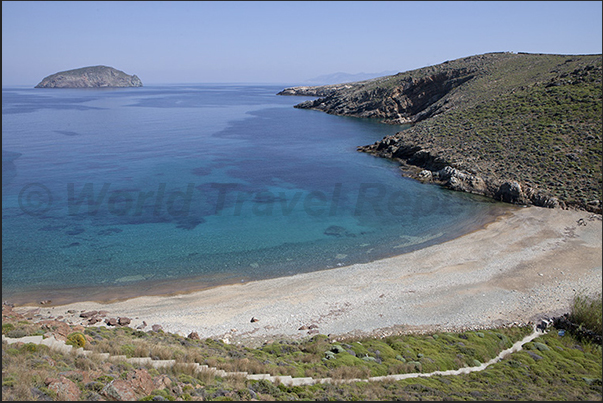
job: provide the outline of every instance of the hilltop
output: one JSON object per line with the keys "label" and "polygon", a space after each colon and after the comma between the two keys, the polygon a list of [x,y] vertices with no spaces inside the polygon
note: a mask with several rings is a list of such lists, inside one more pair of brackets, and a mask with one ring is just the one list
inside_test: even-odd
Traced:
{"label": "hilltop", "polygon": [[573,207],[600,213],[602,194],[602,121],[602,55],[561,55],[514,53],[489,53],[459,59],[398,74],[358,82],[323,86],[285,88],[279,95],[317,96],[321,98],[297,104],[296,108],[320,110],[330,114],[378,119],[388,124],[409,124],[408,128],[373,144],[359,147],[360,151],[400,161],[405,175],[427,182],[437,183],[449,188],[483,195],[511,203],[552,207]]}
{"label": "hilltop", "polygon": [[142,87],[142,81],[135,75],[129,75],[124,72],[108,66],[92,66],[55,73],[44,78],[35,88],[94,88],[117,87]]}

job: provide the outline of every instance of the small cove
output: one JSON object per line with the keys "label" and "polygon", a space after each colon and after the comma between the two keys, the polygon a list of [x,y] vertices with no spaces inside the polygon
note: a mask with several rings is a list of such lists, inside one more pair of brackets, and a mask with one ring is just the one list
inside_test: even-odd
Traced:
{"label": "small cove", "polygon": [[362,119],[340,117],[291,107],[306,98],[275,96],[284,87],[207,84],[107,90],[58,90],[3,88],[3,299],[28,304],[47,298],[55,301],[108,300],[150,294],[168,294],[367,262],[446,241],[484,226],[507,207],[476,196],[451,191],[401,178],[397,164],[355,151],[357,146],[371,143],[404,128]]}

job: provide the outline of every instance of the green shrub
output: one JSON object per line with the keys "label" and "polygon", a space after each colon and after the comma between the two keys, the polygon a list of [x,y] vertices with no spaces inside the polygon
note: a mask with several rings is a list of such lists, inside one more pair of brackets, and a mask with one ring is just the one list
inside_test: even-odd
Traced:
{"label": "green shrub", "polygon": [[33,343],[26,343],[21,347],[21,351],[26,352],[33,353],[37,351],[37,345]]}
{"label": "green shrub", "polygon": [[132,344],[125,344],[120,347],[121,351],[122,354],[127,356],[129,358],[134,356],[135,349],[136,349],[134,345]]}
{"label": "green shrub", "polygon": [[189,375],[185,374],[181,374],[179,375],[178,376],[178,380],[183,383],[188,384],[196,385],[198,382],[198,380],[194,378]]}
{"label": "green shrub", "polygon": [[10,376],[3,376],[2,383],[2,387],[11,387],[15,386],[17,382],[16,381],[14,377],[9,375]]}
{"label": "green shrub", "polygon": [[79,332],[75,332],[68,335],[67,340],[65,344],[70,345],[71,345],[77,348],[82,347],[84,347],[86,343],[86,339],[84,335]]}
{"label": "green shrub", "polygon": [[22,329],[14,329],[7,332],[6,336],[10,338],[20,338],[28,336],[28,332],[26,330]]}
{"label": "green shrub", "polygon": [[100,376],[95,379],[96,381],[102,383],[107,384],[112,381],[116,378],[114,375],[110,374],[106,374]]}
{"label": "green shrub", "polygon": [[597,293],[588,297],[582,293],[579,293],[574,296],[571,306],[569,318],[571,321],[577,323],[590,330],[598,334],[603,333],[602,318],[603,313],[602,310],[602,296],[600,292]]}
{"label": "green shrub", "polygon": [[7,324],[2,324],[2,334],[6,334],[11,331],[15,328],[13,324],[9,323],[5,323]]}

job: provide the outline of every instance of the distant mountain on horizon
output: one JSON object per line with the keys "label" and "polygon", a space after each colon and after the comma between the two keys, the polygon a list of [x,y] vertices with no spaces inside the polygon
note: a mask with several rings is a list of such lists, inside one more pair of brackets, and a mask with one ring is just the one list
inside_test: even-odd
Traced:
{"label": "distant mountain on horizon", "polygon": [[353,74],[342,72],[333,73],[319,76],[306,80],[305,83],[312,84],[322,85],[331,84],[336,84],[348,82],[353,82],[366,80],[374,78],[392,75],[396,74],[400,71],[385,71],[377,73],[364,73],[364,72]]}

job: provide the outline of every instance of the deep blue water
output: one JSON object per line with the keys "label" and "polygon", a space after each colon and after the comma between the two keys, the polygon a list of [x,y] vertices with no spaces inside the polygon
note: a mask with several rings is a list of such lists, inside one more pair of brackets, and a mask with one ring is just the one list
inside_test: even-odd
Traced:
{"label": "deep blue water", "polygon": [[284,87],[227,85],[177,85],[105,90],[2,88],[2,299],[30,302],[42,299],[69,300],[101,299],[150,293],[166,293],[325,269],[390,256],[449,239],[476,228],[491,218],[500,205],[471,195],[454,192],[402,178],[396,164],[356,151],[356,146],[369,144],[404,128],[362,119],[341,117],[291,107],[307,98],[275,96]]}

